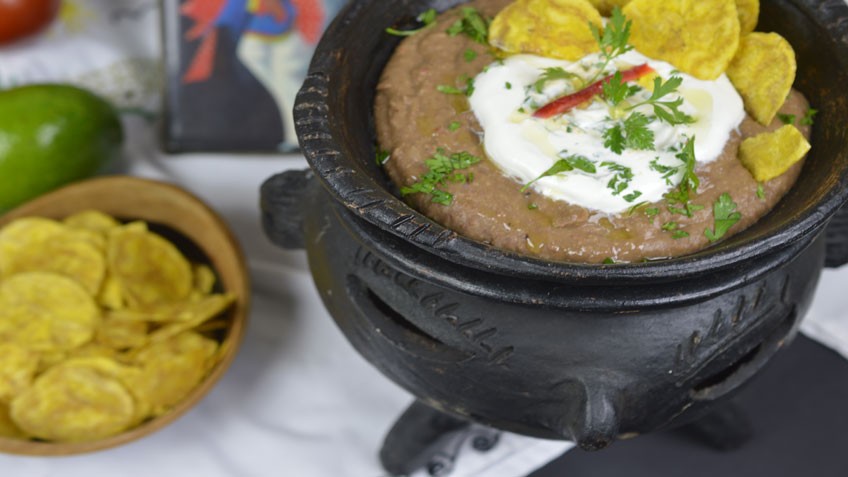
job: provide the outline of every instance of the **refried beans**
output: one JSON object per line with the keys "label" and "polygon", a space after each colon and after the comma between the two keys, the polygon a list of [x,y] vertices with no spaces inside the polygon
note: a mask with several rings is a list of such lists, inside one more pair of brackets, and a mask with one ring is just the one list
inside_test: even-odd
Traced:
{"label": "refried beans", "polygon": [[[730,192],[742,217],[728,232],[726,237],[745,229],[764,215],[781,199],[798,177],[803,161],[797,163],[781,176],[760,185],[737,158],[737,150],[743,139],[784,126],[777,116],[767,128],[747,116],[726,144],[720,157],[711,163],[697,165],[695,170],[701,182],[692,202],[703,207],[690,218],[672,214],[660,201],[656,205],[659,211],[653,218],[641,213],[607,214],[548,198],[531,189],[521,192],[523,185],[508,177],[487,158],[481,139],[482,132],[465,96],[439,92],[439,85],[452,85],[463,75],[472,78],[496,59],[489,48],[464,35],[450,36],[446,28],[463,15],[457,7],[438,16],[437,24],[405,39],[401,42],[384,70],[378,86],[374,109],[379,147],[391,154],[384,167],[392,181],[401,187],[414,184],[428,169],[424,162],[440,148],[450,152],[464,151],[483,159],[467,169],[474,179],[460,183],[448,182],[441,188],[454,196],[451,205],[436,204],[428,194],[411,194],[404,197],[408,203],[437,222],[471,239],[523,254],[549,260],[590,263],[609,261],[626,262],[682,256],[712,245],[703,231],[714,226],[713,205],[722,193]],[[780,110],[782,114],[803,117],[810,106],[801,94],[793,89]],[[477,0],[464,5],[476,8],[482,15],[494,16],[511,0]],[[675,238],[660,226],[676,220],[693,232],[687,237]],[[809,138],[810,126],[798,125],[799,130]]]}

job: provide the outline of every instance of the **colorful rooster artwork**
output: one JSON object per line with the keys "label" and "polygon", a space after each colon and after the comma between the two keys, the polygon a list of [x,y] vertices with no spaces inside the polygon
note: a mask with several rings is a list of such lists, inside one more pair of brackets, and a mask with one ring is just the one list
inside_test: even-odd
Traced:
{"label": "colorful rooster artwork", "polygon": [[[187,88],[214,80],[217,75],[229,74],[221,65],[232,65],[235,60],[221,56],[233,55],[249,72],[267,90],[279,109],[283,141],[279,146],[283,151],[297,146],[292,117],[293,99],[303,80],[311,53],[332,13],[336,11],[343,1],[337,0],[181,0],[179,14],[189,22],[183,33],[183,42],[197,44],[192,55],[181,74],[180,81]],[[239,95],[239,90],[219,93]]]}

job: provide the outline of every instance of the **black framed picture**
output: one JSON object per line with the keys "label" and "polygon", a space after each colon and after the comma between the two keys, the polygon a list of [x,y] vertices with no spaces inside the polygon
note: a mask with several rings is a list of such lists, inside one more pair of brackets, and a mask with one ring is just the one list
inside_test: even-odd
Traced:
{"label": "black framed picture", "polygon": [[306,73],[313,51],[323,31],[346,0],[163,0],[163,14],[166,84],[164,147],[168,152],[288,152],[296,150],[297,144],[292,117],[293,101]]}

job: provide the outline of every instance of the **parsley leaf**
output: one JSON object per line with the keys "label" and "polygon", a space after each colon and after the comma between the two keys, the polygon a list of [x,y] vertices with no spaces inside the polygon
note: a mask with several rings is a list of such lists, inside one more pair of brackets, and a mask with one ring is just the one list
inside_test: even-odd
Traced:
{"label": "parsley leaf", "polygon": [[469,63],[474,61],[477,58],[478,54],[475,50],[469,48],[464,51],[464,57],[465,61]]}
{"label": "parsley leaf", "polygon": [[612,195],[617,196],[626,190],[629,186],[634,177],[632,170],[630,168],[614,162],[605,161],[600,164],[614,174],[606,186],[613,191]]}
{"label": "parsley leaf", "polygon": [[635,191],[631,193],[624,196],[623,195],[624,200],[630,203],[631,203],[636,200],[636,199],[642,195],[642,191]]}
{"label": "parsley leaf", "polygon": [[532,87],[539,93],[542,92],[545,85],[549,82],[556,80],[580,80],[582,83],[582,78],[578,75],[567,71],[560,67],[550,67],[544,69],[542,73]]}
{"label": "parsley leaf", "polygon": [[756,196],[761,200],[765,200],[766,196],[766,195],[763,183],[758,183],[757,191],[756,192]]}
{"label": "parsley leaf", "polygon": [[416,20],[424,24],[423,26],[417,29],[409,30],[398,30],[390,27],[385,30],[389,34],[397,36],[411,36],[434,25],[437,17],[437,12],[435,9],[431,8],[419,15]]}
{"label": "parsley leaf", "polygon": [[375,156],[376,163],[378,166],[382,166],[389,160],[390,154],[388,151],[382,149],[378,149],[376,152],[376,158]]}
{"label": "parsley leaf", "polygon": [[783,124],[790,125],[794,124],[796,120],[796,116],[792,114],[788,114],[778,113],[777,116]]}
{"label": "parsley leaf", "polygon": [[469,97],[473,94],[475,86],[474,85],[474,78],[463,75],[459,77],[459,81],[465,83],[465,87],[464,89],[449,85],[437,85],[436,90],[440,92],[445,94],[460,95],[464,95]]}
{"label": "parsley leaf", "polygon": [[624,121],[620,122],[603,132],[604,146],[620,156],[624,149],[646,150],[650,150],[654,148],[654,133],[647,126],[653,120],[640,112],[636,112],[627,117]]}
{"label": "parsley leaf", "polygon": [[672,125],[687,124],[695,122],[693,118],[679,109],[683,104],[683,98],[679,96],[676,100],[670,101],[659,101],[663,98],[677,91],[682,82],[682,77],[676,76],[672,76],[665,83],[660,76],[654,77],[654,85],[651,97],[644,101],[636,104],[627,108],[627,110],[632,110],[644,105],[651,105],[656,116],[662,121]]}
{"label": "parsley leaf", "polygon": [[610,80],[602,83],[602,91],[605,98],[612,106],[616,106],[621,102],[639,92],[641,88],[636,85],[629,85],[623,81],[623,77],[620,71],[616,71]]}
{"label": "parsley leaf", "polygon": [[432,202],[450,206],[453,200],[453,195],[437,187],[443,185],[448,181],[458,183],[470,182],[474,176],[456,172],[479,162],[479,158],[465,151],[452,154],[448,156],[444,149],[438,148],[436,153],[424,161],[429,170],[415,183],[401,188],[400,192],[404,196],[416,193],[428,194],[432,196]]}
{"label": "parsley leaf", "polygon": [[448,126],[448,130],[451,132],[453,132],[457,130],[461,127],[461,123],[458,121],[452,121]]}
{"label": "parsley leaf", "polygon": [[586,83],[591,84],[603,73],[605,69],[613,59],[633,49],[633,47],[628,44],[632,22],[626,19],[618,5],[613,10],[611,17],[605,26],[602,34],[596,25],[589,21],[589,27],[594,38],[599,47],[604,58],[604,62],[593,78]]}
{"label": "parsley leaf", "polygon": [[446,31],[451,36],[455,36],[462,33],[468,36],[476,42],[484,45],[488,45],[488,28],[491,21],[480,15],[477,9],[470,7],[464,7],[462,10],[462,18],[453,23]]}
{"label": "parsley leaf", "polygon": [[714,230],[705,229],[705,235],[711,242],[715,242],[722,238],[732,226],[738,222],[742,217],[740,213],[735,211],[738,205],[734,203],[730,194],[725,192],[718,199],[714,204],[713,208],[714,214]]}
{"label": "parsley leaf", "polygon": [[814,121],[814,117],[818,112],[818,110],[811,108],[809,108],[802,119],[800,120],[799,124],[809,126],[813,125]]}
{"label": "parsley leaf", "polygon": [[557,161],[547,170],[538,177],[524,185],[520,191],[523,193],[533,184],[543,178],[556,175],[565,172],[572,171],[576,169],[588,173],[593,174],[597,172],[594,162],[582,156],[574,155],[564,157],[561,152],[561,158]]}

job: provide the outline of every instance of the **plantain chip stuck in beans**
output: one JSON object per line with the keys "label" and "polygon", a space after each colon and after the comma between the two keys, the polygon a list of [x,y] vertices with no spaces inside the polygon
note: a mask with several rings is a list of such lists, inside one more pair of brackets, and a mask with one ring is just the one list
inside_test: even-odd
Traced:
{"label": "plantain chip stuck in beans", "polygon": [[682,71],[703,80],[714,80],[724,73],[735,54],[739,43],[740,29],[735,0],[670,0],[661,2],[654,0],[633,0],[623,8],[623,12],[632,23],[630,42],[640,52],[649,57],[667,61]]}
{"label": "plantain chip stuck in beans", "polygon": [[510,53],[529,53],[575,61],[599,49],[589,27],[590,23],[602,29],[602,19],[596,8],[587,0],[518,0],[505,8],[494,18],[489,29],[489,43],[493,46]]}
{"label": "plantain chip stuck in beans", "polygon": [[231,293],[212,294],[217,280],[215,272],[208,264],[190,263],[174,245],[149,231],[146,222],[133,222],[123,225],[111,217],[97,211],[83,211],[60,222],[42,218],[19,218],[0,230],[0,420],[0,437],[65,442],[92,441],[115,435],[170,410],[197,388],[220,359],[219,342],[231,319],[224,314],[237,298]]}
{"label": "plantain chip stuck in beans", "polygon": [[742,37],[738,51],[727,71],[727,75],[742,97],[747,111],[756,121],[767,126],[773,119],[789,93],[794,82],[797,66],[793,48],[785,39],[776,33],[763,33],[755,32]]}
{"label": "plantain chip stuck in beans", "polygon": [[185,258],[175,246],[160,236],[131,225],[112,231],[109,235],[107,254],[109,269],[113,277],[119,284],[127,301],[134,306],[144,306],[177,301],[187,298],[192,289],[193,280],[191,266]]}
{"label": "plantain chip stuck in beans", "polygon": [[735,0],[736,2],[738,16],[740,24],[740,32],[743,35],[753,32],[757,26],[760,8],[759,0]]}
{"label": "plantain chip stuck in beans", "polygon": [[757,181],[763,182],[768,181],[782,174],[801,159],[810,150],[811,146],[802,133],[794,125],[786,125],[775,131],[763,133],[743,141],[740,146],[739,153],[739,159]]}

